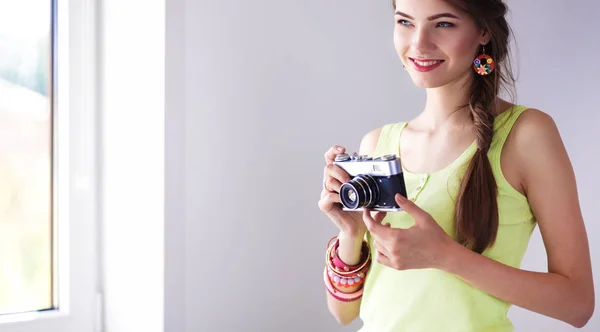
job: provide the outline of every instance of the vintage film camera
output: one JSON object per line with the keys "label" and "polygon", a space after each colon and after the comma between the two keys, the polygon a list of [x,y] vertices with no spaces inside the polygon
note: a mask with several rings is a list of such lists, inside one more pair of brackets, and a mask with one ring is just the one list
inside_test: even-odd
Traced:
{"label": "vintage film camera", "polygon": [[397,204],[394,197],[397,192],[406,197],[406,189],[403,175],[400,160],[396,155],[390,154],[375,158],[363,155],[360,156],[343,153],[335,156],[334,164],[345,170],[349,175],[353,177],[350,181],[343,183],[340,189],[340,197],[344,211],[362,211],[365,207],[377,211],[399,211],[403,210]]}

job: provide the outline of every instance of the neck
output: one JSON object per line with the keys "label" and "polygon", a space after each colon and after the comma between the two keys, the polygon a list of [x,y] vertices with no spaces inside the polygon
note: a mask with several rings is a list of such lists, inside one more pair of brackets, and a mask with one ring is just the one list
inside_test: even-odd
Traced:
{"label": "neck", "polygon": [[469,93],[472,76],[468,73],[463,78],[450,83],[442,87],[427,89],[427,100],[424,110],[419,117],[427,126],[431,131],[435,131],[441,127],[449,125],[455,125],[462,126],[469,125],[472,121],[469,116],[470,112],[468,106],[460,107],[468,104],[470,97]]}

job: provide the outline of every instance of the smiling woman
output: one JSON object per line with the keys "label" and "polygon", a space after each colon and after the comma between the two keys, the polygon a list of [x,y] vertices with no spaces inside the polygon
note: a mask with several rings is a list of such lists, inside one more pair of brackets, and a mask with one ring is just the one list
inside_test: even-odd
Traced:
{"label": "smiling woman", "polygon": [[[372,156],[399,155],[402,162],[402,173],[407,191],[395,197],[403,212],[377,212],[373,217],[368,208],[361,214],[340,209],[339,188],[351,177],[333,163],[337,154],[346,150],[342,147],[333,147],[326,154],[325,177],[319,207],[340,229],[338,236],[328,244],[324,277],[329,310],[344,325],[359,317],[365,322],[361,331],[381,331],[510,332],[515,328],[506,313],[513,304],[579,327],[586,325],[594,310],[595,299],[588,242],[579,203],[573,169],[554,120],[544,112],[500,99],[500,89],[512,91],[514,83],[509,64],[510,29],[506,19],[507,7],[501,0],[395,0],[394,5],[394,43],[396,51],[414,84],[426,90],[427,98],[423,111],[413,120],[386,124],[367,133],[362,140],[359,154]],[[524,271],[520,266],[534,228],[540,225],[549,263],[547,273]]]}

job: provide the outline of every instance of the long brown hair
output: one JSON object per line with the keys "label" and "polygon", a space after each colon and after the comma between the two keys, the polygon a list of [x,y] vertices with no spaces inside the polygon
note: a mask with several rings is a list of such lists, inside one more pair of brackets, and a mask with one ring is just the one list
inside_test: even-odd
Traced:
{"label": "long brown hair", "polygon": [[[499,222],[497,196],[497,185],[488,156],[493,134],[494,117],[493,110],[501,88],[511,93],[514,86],[514,78],[510,69],[509,51],[510,47],[511,30],[505,17],[508,10],[507,6],[500,0],[444,0],[449,4],[470,15],[478,27],[488,32],[491,38],[489,43],[485,45],[485,53],[491,56],[495,62],[495,69],[490,75],[481,76],[472,70],[472,79],[469,103],[459,108],[470,108],[470,115],[476,131],[477,143],[477,149],[467,168],[461,183],[454,213],[456,226],[456,239],[459,243],[477,253],[481,253],[495,243]],[[473,59],[482,51],[480,47]],[[392,1],[395,10],[395,0]]]}

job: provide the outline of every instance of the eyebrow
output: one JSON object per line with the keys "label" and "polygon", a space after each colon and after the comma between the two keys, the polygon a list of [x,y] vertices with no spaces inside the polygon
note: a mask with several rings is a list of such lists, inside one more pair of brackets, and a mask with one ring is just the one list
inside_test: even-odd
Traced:
{"label": "eyebrow", "polygon": [[[449,13],[440,13],[442,14],[438,14],[428,17],[429,22],[430,21],[435,20],[441,18],[449,18],[460,19],[460,18],[453,14]],[[409,15],[399,11],[397,11],[396,10],[395,15],[399,15],[405,17],[409,19],[415,19]]]}

